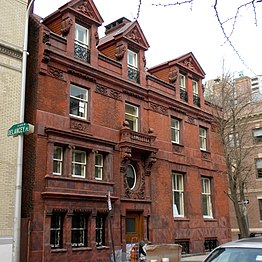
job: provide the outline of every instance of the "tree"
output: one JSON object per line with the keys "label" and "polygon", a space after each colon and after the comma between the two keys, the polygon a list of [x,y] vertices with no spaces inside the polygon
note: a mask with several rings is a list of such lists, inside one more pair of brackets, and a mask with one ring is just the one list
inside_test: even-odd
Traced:
{"label": "tree", "polygon": [[226,74],[219,79],[214,80],[210,85],[212,90],[209,90],[207,99],[213,106],[212,112],[214,120],[214,124],[223,144],[229,191],[225,192],[229,197],[233,204],[240,232],[240,237],[247,237],[249,234],[249,229],[247,217],[246,202],[245,204],[247,190],[251,185],[249,183],[251,174],[254,175],[253,161],[249,161],[253,152],[250,146],[253,142],[249,122],[256,105],[251,102],[251,98],[250,77],[242,77],[238,79],[234,79],[230,74]]}

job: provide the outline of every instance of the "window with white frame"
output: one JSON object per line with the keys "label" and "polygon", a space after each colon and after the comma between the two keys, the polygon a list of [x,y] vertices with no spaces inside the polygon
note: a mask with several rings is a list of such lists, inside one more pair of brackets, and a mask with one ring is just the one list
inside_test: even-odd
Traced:
{"label": "window with white frame", "polygon": [[89,44],[89,30],[86,28],[76,23],[75,26],[75,41],[76,43],[81,45],[85,47],[87,47]]}
{"label": "window with white frame", "polygon": [[202,127],[199,127],[199,132],[200,144],[200,148],[201,150],[205,150],[206,152],[207,148],[207,129]]}
{"label": "window with white frame", "polygon": [[64,214],[59,212],[55,212],[51,215],[50,234],[50,245],[52,249],[58,248],[62,248],[63,246],[63,224]]}
{"label": "window with white frame", "polygon": [[84,178],[86,174],[86,153],[85,151],[77,150],[73,150],[72,153],[72,176],[79,177],[80,177]]}
{"label": "window with white frame", "polygon": [[103,155],[101,154],[95,154],[95,179],[98,180],[102,180],[103,178]]}
{"label": "window with white frame", "polygon": [[201,178],[202,190],[202,209],[203,217],[210,218],[214,217],[213,216],[212,211],[211,192],[211,179],[203,177]]}
{"label": "window with white frame", "polygon": [[125,105],[125,120],[129,122],[129,128],[132,130],[137,132],[138,130],[138,122],[139,118],[138,107],[127,103]]}
{"label": "window with white frame", "polygon": [[63,147],[59,146],[54,146],[53,153],[53,174],[56,175],[62,175],[63,158]]}
{"label": "window with white frame", "polygon": [[257,129],[253,129],[253,133],[254,141],[255,144],[262,143],[262,128],[255,128]]}
{"label": "window with white frame", "polygon": [[261,179],[262,177],[262,158],[258,158],[257,160],[256,158],[256,166],[257,174],[257,178]]}
{"label": "window with white frame", "polygon": [[87,118],[88,104],[88,90],[85,89],[75,85],[71,84],[70,87],[70,115],[85,119]]}
{"label": "window with white frame", "polygon": [[179,83],[180,89],[182,89],[186,90],[186,80],[185,75],[181,74],[179,74]]}
{"label": "window with white frame", "polygon": [[105,228],[106,218],[106,214],[102,213],[97,213],[96,220],[96,246],[105,246]]}
{"label": "window with white frame", "polygon": [[136,171],[133,165],[129,164],[126,170],[126,178],[127,184],[128,186],[131,190],[135,188],[137,179]]}
{"label": "window with white frame", "polygon": [[128,59],[127,63],[128,61],[128,66],[130,66],[134,68],[138,68],[138,57],[137,53],[134,52],[128,49]]}
{"label": "window with white frame", "polygon": [[71,243],[73,247],[82,247],[87,246],[87,214],[83,213],[74,213],[72,217],[71,239]]}
{"label": "window with white frame", "polygon": [[198,96],[199,92],[198,91],[198,82],[193,80],[192,79],[192,84],[193,94],[197,96]]}
{"label": "window with white frame", "polygon": [[171,139],[172,143],[174,143],[179,144],[180,142],[180,120],[179,120],[175,118],[171,117]]}
{"label": "window with white frame", "polygon": [[180,217],[184,216],[184,190],[183,175],[178,173],[173,172],[172,174],[173,176],[173,183],[172,187],[173,193],[173,216],[176,217]]}

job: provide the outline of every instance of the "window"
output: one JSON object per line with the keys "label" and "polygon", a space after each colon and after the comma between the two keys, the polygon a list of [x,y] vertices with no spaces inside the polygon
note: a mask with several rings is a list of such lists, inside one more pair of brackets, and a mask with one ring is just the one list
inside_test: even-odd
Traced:
{"label": "window", "polygon": [[75,57],[79,59],[89,63],[90,61],[90,54],[88,46],[89,46],[89,30],[86,28],[78,24],[75,24],[75,42],[74,49]]}
{"label": "window", "polygon": [[207,129],[202,127],[199,127],[199,131],[200,143],[200,148],[201,150],[205,150],[206,152],[207,148]]}
{"label": "window", "polygon": [[173,118],[171,118],[171,140],[174,144],[175,143],[179,144],[180,142],[180,120]]}
{"label": "window", "polygon": [[59,146],[54,146],[53,157],[53,174],[56,175],[61,175],[62,173],[63,156],[63,148]]}
{"label": "window", "polygon": [[256,164],[257,174],[257,178],[260,178],[258,179],[262,178],[262,159],[260,158],[258,159],[256,159]]}
{"label": "window", "polygon": [[125,105],[125,120],[129,122],[129,128],[132,130],[137,132],[138,130],[138,118],[139,120],[138,111],[138,107],[127,103]]}
{"label": "window", "polygon": [[138,63],[138,54],[130,50],[128,50],[127,58],[128,68],[128,79],[132,80],[136,82],[139,82],[139,78]]}
{"label": "window", "polygon": [[181,74],[179,76],[179,83],[180,89],[182,89],[186,90],[186,86],[185,75]]}
{"label": "window", "polygon": [[260,220],[262,220],[262,199],[258,199],[259,204],[259,208]]}
{"label": "window", "polygon": [[73,248],[74,247],[82,247],[87,246],[87,223],[86,214],[82,213],[74,213],[72,217],[72,234],[71,239]]}
{"label": "window", "polygon": [[72,153],[72,175],[78,177],[85,177],[86,167],[86,152],[84,151],[77,150],[73,150]]}
{"label": "window", "polygon": [[88,90],[82,88],[74,85],[71,85],[70,88],[70,115],[71,115],[85,119],[87,118],[87,114],[88,98]]}
{"label": "window", "polygon": [[210,252],[217,247],[217,240],[215,239],[205,239],[204,245],[205,249],[205,252]]}
{"label": "window", "polygon": [[173,213],[174,217],[179,217],[184,216],[184,191],[183,178],[183,174],[173,173],[173,188],[172,186],[173,192]]}
{"label": "window", "polygon": [[105,246],[105,226],[106,218],[106,214],[97,213],[96,222],[96,246]]}
{"label": "window", "polygon": [[262,143],[262,128],[256,128],[258,129],[254,129],[253,132],[254,138],[254,142],[255,144]]}
{"label": "window", "polygon": [[95,157],[95,179],[100,180],[104,179],[103,178],[103,155],[101,154],[96,154]]}
{"label": "window", "polygon": [[211,194],[211,180],[208,178],[201,178],[202,188],[202,208],[203,216],[207,218],[212,218],[212,211]]}
{"label": "window", "polygon": [[128,165],[127,169],[126,170],[126,174],[127,184],[128,186],[131,190],[135,188],[136,184],[136,173],[135,169],[132,165]]}
{"label": "window", "polygon": [[53,213],[51,217],[50,234],[50,244],[51,248],[55,249],[56,248],[62,248],[63,246],[63,222],[64,214],[56,212],[54,213]]}
{"label": "window", "polygon": [[193,94],[198,96],[198,82],[197,82],[193,80],[192,79],[192,84]]}

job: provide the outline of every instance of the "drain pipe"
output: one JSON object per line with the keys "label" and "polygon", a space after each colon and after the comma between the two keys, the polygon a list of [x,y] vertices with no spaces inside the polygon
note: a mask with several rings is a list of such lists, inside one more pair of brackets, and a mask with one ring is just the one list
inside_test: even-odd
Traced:
{"label": "drain pipe", "polygon": [[[12,257],[13,262],[20,262],[20,244],[21,222],[21,206],[22,184],[22,179],[23,157],[23,150],[24,134],[19,134],[18,137],[18,143],[17,164],[16,179],[15,194],[15,198],[14,221],[14,234],[13,238]],[[24,122],[25,106],[25,100],[26,78],[26,70],[27,60],[28,50],[27,52],[28,44],[28,32],[29,18],[31,7],[35,0],[31,0],[27,7],[26,12],[25,22],[24,35],[23,49],[22,64],[22,74],[21,87],[20,110],[20,115],[19,119],[20,123]]]}

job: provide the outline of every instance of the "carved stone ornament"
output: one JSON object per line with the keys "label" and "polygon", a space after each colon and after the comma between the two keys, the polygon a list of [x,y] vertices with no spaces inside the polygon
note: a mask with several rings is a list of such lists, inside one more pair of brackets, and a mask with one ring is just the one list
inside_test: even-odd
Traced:
{"label": "carved stone ornament", "polygon": [[122,45],[121,45],[117,47],[116,46],[115,55],[115,56],[117,60],[121,60],[123,57],[126,51],[126,46]]}
{"label": "carved stone ornament", "polygon": [[196,69],[193,63],[193,60],[190,56],[189,58],[183,61],[182,64],[186,67],[194,71],[196,71]]}
{"label": "carved stone ornament", "polygon": [[135,28],[128,34],[128,38],[138,43],[140,43],[142,39],[137,29]]}
{"label": "carved stone ornament", "polygon": [[132,152],[131,148],[126,146],[127,147],[122,147],[121,150],[121,161],[120,172],[125,173],[126,171],[126,169],[129,164],[131,160],[132,155],[131,152]]}
{"label": "carved stone ornament", "polygon": [[177,81],[178,75],[178,70],[177,69],[173,69],[173,70],[169,72],[169,82],[171,83],[175,83]]}
{"label": "carved stone ornament", "polygon": [[72,27],[73,22],[71,18],[68,17],[64,19],[61,24],[61,30],[62,36],[64,36],[68,35],[68,34],[70,31],[71,25]]}
{"label": "carved stone ornament", "polygon": [[77,7],[77,10],[88,16],[92,18],[94,18],[94,15],[92,14],[92,10],[89,5],[88,1],[84,1],[82,4]]}
{"label": "carved stone ornament", "polygon": [[48,67],[48,74],[58,79],[62,80],[64,79],[63,72],[63,71],[53,67]]}
{"label": "carved stone ornament", "polygon": [[146,175],[150,175],[151,174],[151,170],[153,165],[156,161],[155,153],[153,151],[145,161],[145,173]]}
{"label": "carved stone ornament", "polygon": [[95,32],[96,46],[99,44],[99,35],[98,31]]}
{"label": "carved stone ornament", "polygon": [[45,44],[49,44],[50,42],[50,35],[46,33],[43,34],[42,42]]}
{"label": "carved stone ornament", "polygon": [[89,124],[87,123],[83,123],[76,120],[71,120],[70,125],[71,129],[72,129],[83,132],[87,132],[90,128]]}
{"label": "carved stone ornament", "polygon": [[143,176],[142,175],[141,180],[137,188],[131,190],[128,185],[127,180],[126,174],[125,173],[124,181],[125,193],[125,197],[131,199],[145,199],[145,176]]}

